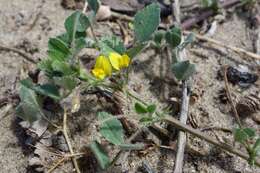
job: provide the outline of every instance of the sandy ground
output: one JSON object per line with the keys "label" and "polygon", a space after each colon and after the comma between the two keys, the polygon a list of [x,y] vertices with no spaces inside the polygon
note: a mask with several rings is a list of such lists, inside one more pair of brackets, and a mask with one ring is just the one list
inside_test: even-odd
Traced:
{"label": "sandy ground", "polygon": [[[19,48],[29,54],[32,54],[36,59],[45,57],[46,53],[48,38],[56,35],[64,31],[63,23],[65,18],[73,11],[63,9],[60,4],[59,0],[46,1],[32,0],[20,1],[22,0],[0,0],[0,44],[6,46]],[[188,56],[197,67],[192,86],[194,95],[190,110],[190,116],[199,129],[210,125],[220,127],[226,127],[231,129],[235,126],[230,107],[219,100],[219,91],[224,88],[224,81],[217,78],[218,71],[226,64],[233,65],[243,64],[255,73],[259,72],[259,67],[255,61],[252,61],[243,56],[239,56],[222,48],[217,49],[204,43],[200,45],[196,44],[189,48],[196,51],[188,51]],[[130,79],[129,88],[139,94],[147,101],[157,104],[160,109],[170,104],[166,101],[173,97],[180,94],[180,89],[173,84],[162,79],[161,75],[169,74],[169,69],[166,68],[168,63],[166,59],[161,59],[156,55],[154,51],[148,50],[137,57],[133,64],[133,69],[130,75]],[[185,153],[185,159],[184,172],[227,173],[234,172],[253,173],[260,172],[260,169],[250,167],[246,162],[238,158],[220,151],[207,143],[189,135],[189,144],[193,150],[205,153],[202,157],[190,152]],[[27,170],[28,160],[28,151],[22,149],[22,144],[19,140],[24,134],[18,126],[12,108],[5,114],[7,106],[1,109],[0,122],[0,172],[5,173],[23,173],[30,172]],[[4,97],[7,93],[17,89],[17,81],[24,76],[23,72],[36,67],[25,61],[18,55],[12,52],[0,51],[0,92]],[[95,120],[95,113],[100,107],[95,107],[96,103],[96,97],[84,99],[86,106],[82,107],[80,111],[77,115],[70,119],[73,125],[70,126],[74,148],[80,148],[91,140],[96,135],[96,130],[92,124]],[[154,150],[146,154],[141,156],[133,151],[124,162],[122,166],[116,166],[107,171],[113,173],[127,171],[131,173],[136,171],[144,159],[157,171],[163,173],[171,173],[174,162],[174,151]],[[213,37],[227,44],[240,47],[253,52],[252,41],[249,36],[249,31],[246,25],[247,21],[235,14],[227,18],[223,24],[219,24]],[[232,87],[237,99],[250,93],[259,94],[259,79],[250,89],[243,91],[237,86]],[[225,142],[232,143],[232,134],[219,131],[205,131],[211,136]],[[105,23],[100,23],[95,32],[104,34],[110,32],[109,26]],[[248,117],[242,121],[249,126],[254,127],[260,131],[259,124],[253,121],[251,117]],[[56,171],[57,172],[72,172],[70,162],[67,166]],[[101,172],[94,168],[87,162],[89,170],[85,168],[83,172]],[[30,28],[39,12],[42,12],[34,26]],[[129,115],[134,114],[127,108],[125,113]],[[130,107],[134,104],[129,103]]]}

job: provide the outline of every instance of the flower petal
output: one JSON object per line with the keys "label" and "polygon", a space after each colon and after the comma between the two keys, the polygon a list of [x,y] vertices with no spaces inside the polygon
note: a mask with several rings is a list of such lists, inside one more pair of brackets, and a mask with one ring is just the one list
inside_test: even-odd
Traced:
{"label": "flower petal", "polygon": [[113,68],[117,70],[120,70],[120,63],[121,55],[117,53],[113,52],[109,54],[109,58],[110,62],[111,63]]}
{"label": "flower petal", "polygon": [[130,60],[129,56],[126,54],[122,55],[122,56],[120,60],[120,68],[124,68],[129,66]]}
{"label": "flower petal", "polygon": [[103,61],[102,62],[102,68],[107,76],[111,76],[112,72],[112,67],[108,59],[109,58],[104,57]]}
{"label": "flower petal", "polygon": [[96,60],[95,67],[93,68],[102,68],[103,66],[103,62],[106,57],[101,55],[102,56],[99,56]]}
{"label": "flower petal", "polygon": [[94,68],[92,71],[93,75],[97,78],[103,80],[106,76],[106,75],[103,69],[98,68]]}
{"label": "flower petal", "polygon": [[112,67],[107,57],[100,55],[102,56],[100,56],[96,59],[96,63],[94,69],[92,71],[93,75],[97,78],[99,79],[103,79],[107,76],[110,76],[112,73]]}

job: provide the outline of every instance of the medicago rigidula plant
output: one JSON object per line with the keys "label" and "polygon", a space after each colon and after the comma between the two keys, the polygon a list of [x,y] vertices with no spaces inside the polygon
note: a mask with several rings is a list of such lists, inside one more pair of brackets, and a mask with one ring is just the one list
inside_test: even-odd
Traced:
{"label": "medicago rigidula plant", "polygon": [[[154,3],[141,10],[135,15],[133,23],[134,33],[134,41],[130,48],[126,48],[121,38],[114,35],[96,38],[94,32],[95,16],[99,8],[99,2],[96,0],[87,0],[88,4],[92,11],[88,12],[75,11],[67,18],[64,24],[66,32],[49,39],[48,46],[47,57],[38,63],[38,67],[48,79],[46,83],[35,83],[29,78],[25,79],[20,82],[20,102],[16,109],[19,117],[31,123],[41,119],[48,120],[51,124],[51,119],[50,115],[54,116],[57,112],[50,114],[44,107],[44,101],[46,98],[54,100],[52,102],[61,106],[65,113],[67,108],[62,107],[62,101],[72,94],[76,89],[80,89],[80,92],[96,89],[110,93],[119,92],[133,98],[136,102],[134,106],[135,111],[139,116],[138,123],[140,127],[145,127],[150,126],[157,122],[162,121],[165,115],[157,110],[156,106],[152,103],[147,103],[130,92],[126,88],[128,77],[128,72],[132,62],[138,53],[142,51],[145,47],[154,47],[158,50],[168,46],[172,52],[173,63],[171,67],[176,78],[181,81],[189,78],[195,72],[195,65],[187,61],[180,61],[178,52],[183,50],[189,44],[193,41],[193,35],[188,35],[186,39],[182,41],[180,28],[174,27],[168,30],[157,30],[160,23],[160,8],[158,4]],[[97,118],[100,123],[99,132],[107,141],[122,150],[131,150],[142,149],[146,146],[142,144],[133,144],[125,140],[124,129],[120,120],[115,116],[103,111],[97,113]],[[109,167],[113,162],[108,155],[97,138],[88,146],[95,155],[102,169]],[[85,68],[78,56],[82,49],[89,48],[98,50],[100,54],[96,59],[95,65],[90,71]],[[79,109],[80,99],[77,97],[71,100],[71,113],[75,112]],[[255,158],[259,150],[259,140],[257,140],[251,152],[252,160]],[[242,142],[248,139],[246,137],[240,140],[237,136],[236,140]],[[93,38],[89,36],[87,30],[92,31]]]}

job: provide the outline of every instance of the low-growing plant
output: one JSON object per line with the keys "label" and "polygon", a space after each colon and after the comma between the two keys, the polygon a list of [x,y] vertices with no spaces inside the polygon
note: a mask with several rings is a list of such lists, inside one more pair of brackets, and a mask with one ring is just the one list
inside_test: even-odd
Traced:
{"label": "low-growing plant", "polygon": [[248,161],[251,165],[255,165],[255,163],[258,155],[259,157],[260,153],[260,139],[257,135],[255,129],[251,128],[247,128],[239,127],[241,128],[236,128],[234,131],[234,139],[245,147],[249,155],[249,159]]}
{"label": "low-growing plant", "polygon": [[216,0],[201,0],[201,2],[204,8],[208,8],[213,10],[216,11],[219,9],[218,1]]}
{"label": "low-growing plant", "polygon": [[[47,57],[38,63],[38,67],[44,74],[48,78],[48,82],[41,84],[34,83],[30,78],[20,81],[20,103],[17,107],[17,115],[26,121],[33,122],[40,119],[45,119],[51,122],[50,114],[43,108],[43,102],[45,98],[51,98],[57,104],[61,104],[62,100],[71,95],[76,88],[85,91],[96,89],[115,92],[119,91],[134,99],[136,102],[134,106],[135,112],[139,115],[138,120],[139,127],[147,127],[163,120],[166,115],[158,110],[158,108],[152,103],[147,103],[127,90],[126,86],[129,77],[128,76],[129,69],[137,54],[150,45],[154,45],[159,49],[168,45],[173,55],[173,64],[171,64],[172,71],[176,78],[181,81],[189,78],[195,71],[195,65],[187,61],[180,61],[179,54],[185,47],[193,41],[193,35],[188,35],[183,42],[180,28],[174,27],[168,30],[157,30],[160,23],[160,8],[158,4],[154,3],[141,10],[135,15],[133,23],[134,33],[134,41],[130,48],[126,48],[121,38],[113,35],[109,36],[103,36],[99,38],[89,36],[86,31],[90,30],[94,36],[95,34],[93,29],[95,21],[95,16],[99,8],[99,3],[95,0],[87,0],[88,4],[92,11],[87,14],[85,11],[75,11],[67,18],[64,24],[66,32],[49,39],[48,46]],[[120,121],[114,116],[107,112],[97,112],[97,118],[100,123],[99,132],[108,142],[118,147],[122,150],[141,149],[145,146],[141,144],[133,144],[125,140],[123,127]],[[97,138],[89,146],[95,155],[102,169],[105,169],[113,163]],[[98,50],[100,54],[96,59],[96,62],[92,70],[87,70],[83,65],[78,55],[83,48],[92,48]],[[245,142],[255,136],[251,130],[247,129],[237,129],[235,133],[235,140],[243,144],[247,144]],[[260,142],[258,138],[253,146],[246,146],[250,156],[250,162],[254,163],[255,157],[259,154]],[[80,102],[72,102],[71,112],[76,112]]]}

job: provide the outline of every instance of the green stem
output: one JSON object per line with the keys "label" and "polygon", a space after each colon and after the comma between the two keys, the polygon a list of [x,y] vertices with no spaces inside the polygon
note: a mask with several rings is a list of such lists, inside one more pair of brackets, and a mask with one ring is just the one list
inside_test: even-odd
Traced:
{"label": "green stem", "polygon": [[94,31],[92,24],[90,24],[90,30],[96,43],[98,42],[97,38]]}
{"label": "green stem", "polygon": [[131,92],[127,91],[126,92],[127,94],[136,100],[140,102],[146,106],[148,106],[148,104],[144,101],[133,94]]}

